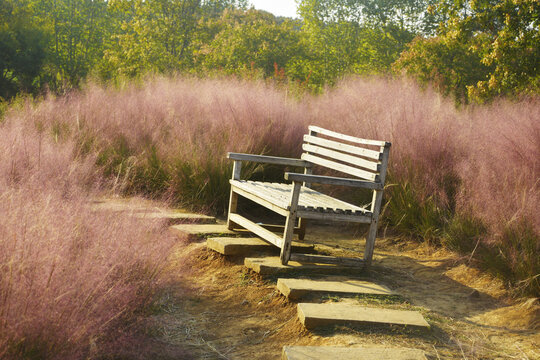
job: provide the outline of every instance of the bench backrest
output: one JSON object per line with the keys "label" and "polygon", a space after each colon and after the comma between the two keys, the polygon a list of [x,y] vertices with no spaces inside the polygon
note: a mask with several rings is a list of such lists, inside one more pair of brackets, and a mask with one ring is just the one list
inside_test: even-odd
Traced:
{"label": "bench backrest", "polygon": [[304,152],[301,157],[305,161],[360,178],[366,180],[384,184],[388,159],[388,155],[391,144],[389,142],[374,140],[362,139],[314,126],[309,126],[309,133],[304,136],[304,142],[302,147]]}

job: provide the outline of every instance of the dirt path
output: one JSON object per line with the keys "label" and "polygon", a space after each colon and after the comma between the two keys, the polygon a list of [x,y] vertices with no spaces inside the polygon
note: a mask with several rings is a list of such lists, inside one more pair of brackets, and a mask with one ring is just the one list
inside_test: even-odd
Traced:
{"label": "dirt path", "polygon": [[[421,247],[400,250],[389,237],[379,242],[371,277],[401,294],[401,298],[379,299],[373,297],[353,298],[329,297],[312,301],[334,301],[355,302],[372,306],[420,310],[432,326],[432,331],[423,334],[401,329],[352,328],[338,327],[311,332],[305,331],[296,316],[296,304],[289,302],[275,290],[275,278],[264,279],[246,270],[241,264],[241,259],[230,260],[207,250],[202,242],[179,246],[170,267],[175,273],[176,280],[183,285],[183,291],[172,288],[159,299],[159,309],[152,319],[156,335],[163,342],[185,347],[193,359],[279,359],[283,345],[322,345],[411,347],[424,350],[430,359],[540,359],[539,315],[540,307],[535,299],[512,305],[507,301],[501,284],[487,276],[467,267],[450,254]],[[320,252],[346,255],[358,251],[362,246],[361,241],[350,241],[356,236],[354,228],[337,234],[329,228],[318,227],[308,241],[318,244],[324,239],[325,245],[315,245]]]}
{"label": "dirt path", "polygon": [[[184,348],[189,359],[280,359],[283,345],[323,345],[408,347],[424,350],[430,359],[540,359],[540,306],[537,299],[510,300],[500,282],[466,265],[468,259],[460,259],[448,252],[408,243],[387,236],[377,241],[373,268],[369,276],[371,280],[388,286],[401,296],[392,298],[360,297],[351,298],[332,296],[308,299],[312,302],[342,301],[358,303],[370,306],[419,310],[433,327],[429,333],[419,333],[400,328],[357,328],[337,327],[310,332],[304,329],[297,318],[296,304],[287,301],[275,288],[276,278],[263,278],[246,270],[241,259],[228,259],[205,248],[203,241],[190,243],[180,242],[171,258],[168,268],[169,282],[155,302],[149,321],[149,335],[164,347]],[[346,256],[357,256],[364,248],[362,238],[363,230],[356,228],[340,228],[338,233],[333,226],[310,227],[306,241],[314,244],[319,253]],[[124,200],[106,201],[105,206],[109,211],[154,211],[160,204],[131,198],[128,202]],[[172,358],[164,351],[160,358]]]}

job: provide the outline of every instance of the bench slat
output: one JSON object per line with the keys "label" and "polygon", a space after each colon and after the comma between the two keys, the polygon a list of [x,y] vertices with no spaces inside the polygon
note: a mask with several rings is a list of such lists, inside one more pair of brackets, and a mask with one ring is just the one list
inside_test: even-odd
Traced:
{"label": "bench slat", "polygon": [[372,219],[371,213],[366,213],[366,215],[348,215],[346,214],[319,212],[311,210],[298,210],[296,215],[300,218],[312,219],[324,221],[342,221],[360,223],[368,224],[371,223]]}
{"label": "bench slat", "polygon": [[285,177],[286,180],[303,182],[313,184],[311,183],[345,186],[356,187],[374,190],[382,190],[384,186],[380,183],[355,179],[337,177],[303,174],[294,173],[286,172]]}
{"label": "bench slat", "polygon": [[[269,183],[241,180],[229,180],[235,192],[281,214],[287,214],[288,201],[292,188],[292,184]],[[333,198],[306,187],[302,187],[300,193],[299,204],[299,209],[306,210],[310,207],[315,211],[319,209],[323,212],[333,212],[337,210],[349,211],[351,213],[359,212],[360,217],[367,210],[341,200]]]}
{"label": "bench slat", "polygon": [[236,184],[231,181],[231,184],[233,188],[232,190],[240,195],[257,203],[283,216],[287,216],[288,212],[287,205],[283,203],[278,199],[271,199],[271,201],[268,200],[269,196],[267,195],[261,195],[252,193],[250,190],[246,190],[245,187],[238,184]]}
{"label": "bench slat", "polygon": [[304,153],[301,157],[305,160],[315,164],[319,165],[351,175],[368,180],[379,182],[379,175],[363,170],[329,160],[316,156],[309,154]]}
{"label": "bench slat", "polygon": [[352,136],[339,133],[329,130],[325,129],[315,126],[308,126],[309,131],[347,141],[365,145],[384,146],[389,146],[391,143],[384,141],[372,140],[354,137]]}
{"label": "bench slat", "polygon": [[381,164],[374,162],[358,157],[327,149],[322,147],[309,144],[303,144],[302,149],[307,152],[328,157],[337,160],[361,167],[377,172],[380,172]]}
{"label": "bench slat", "polygon": [[282,243],[282,238],[270,231],[240,215],[235,213],[230,213],[230,220],[246,229],[259,236],[263,239],[271,243],[280,248]]}
{"label": "bench slat", "polygon": [[311,165],[299,159],[279,157],[270,156],[239,153],[234,153],[230,152],[226,154],[228,159],[234,160],[255,162],[262,163],[274,164],[287,166],[308,167]]}
{"label": "bench slat", "polygon": [[309,135],[303,135],[304,142],[322,146],[356,155],[361,156],[367,157],[376,160],[382,160],[382,154],[378,151],[372,150],[351,145],[345,144],[331,140],[321,138]]}

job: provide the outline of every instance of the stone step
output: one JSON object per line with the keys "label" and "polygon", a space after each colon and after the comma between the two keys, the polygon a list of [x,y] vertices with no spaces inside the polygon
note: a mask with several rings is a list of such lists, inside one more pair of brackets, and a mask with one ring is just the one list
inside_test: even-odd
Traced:
{"label": "stone step", "polygon": [[180,224],[178,225],[174,225],[169,227],[170,231],[180,236],[187,236],[191,239],[202,238],[206,238],[212,236],[224,236],[237,234],[239,233],[229,230],[225,224]]}
{"label": "stone step", "polygon": [[337,303],[325,303],[321,304],[309,303],[299,303],[297,308],[300,321],[308,330],[322,326],[343,324],[356,325],[367,325],[371,324],[388,325],[398,325],[410,327],[418,329],[429,329],[430,326],[420,312],[414,311],[389,309],[368,307],[357,305]]}
{"label": "stone step", "polygon": [[388,296],[395,295],[395,293],[385,286],[366,281],[352,279],[334,280],[321,280],[299,279],[290,278],[286,279],[279,278],[277,282],[277,288],[283,295],[293,300],[301,298],[307,295],[314,294],[318,295],[327,294],[366,295],[364,294]]}
{"label": "stone step", "polygon": [[282,360],[347,360],[427,360],[423,351],[415,349],[401,348],[377,347],[348,347],[326,346],[321,347],[315,346],[283,346]]}
{"label": "stone step", "polygon": [[[248,238],[228,237],[217,237],[215,238],[208,238],[206,243],[208,248],[224,255],[255,255],[259,253],[279,253],[281,249],[259,238],[252,237]],[[292,241],[292,252],[301,252],[306,253],[314,251],[314,245],[303,243]]]}
{"label": "stone step", "polygon": [[301,263],[294,261],[289,261],[287,265],[282,265],[280,261],[279,257],[262,257],[258,258],[244,258],[244,265],[248,268],[262,275],[275,275],[279,274],[284,275],[292,274],[297,275],[301,274],[305,275],[314,274],[332,274],[355,273],[359,272],[358,268],[341,265],[329,264]]}
{"label": "stone step", "polygon": [[158,212],[139,212],[132,215],[142,219],[158,219],[166,221],[169,225],[188,224],[215,224],[217,220],[213,217],[200,214],[189,213],[185,213],[170,211],[160,211]]}
{"label": "stone step", "polygon": [[91,202],[90,207],[92,211],[117,212],[122,212],[138,218],[155,219],[161,219],[167,221],[171,225],[186,223],[190,223],[211,224],[216,223],[216,218],[200,214],[184,212],[178,210],[156,206],[157,203],[142,199],[119,198],[121,199],[96,199]]}

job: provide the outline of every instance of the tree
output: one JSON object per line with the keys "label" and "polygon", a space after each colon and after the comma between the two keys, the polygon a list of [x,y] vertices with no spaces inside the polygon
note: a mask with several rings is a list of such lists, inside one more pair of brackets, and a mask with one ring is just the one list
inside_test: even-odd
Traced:
{"label": "tree", "polygon": [[455,95],[460,99],[483,102],[502,95],[515,96],[525,93],[540,93],[540,3],[536,0],[449,0],[439,5],[438,10],[447,19],[438,30],[438,38],[418,40],[404,53],[395,68],[414,76],[424,82],[429,79],[443,85],[444,91]]}
{"label": "tree", "polygon": [[42,86],[39,77],[46,57],[47,33],[33,21],[27,2],[11,0],[5,0],[0,3],[0,98],[8,99],[20,92],[34,93]]}
{"label": "tree", "polygon": [[197,54],[197,60],[204,70],[220,69],[228,73],[234,73],[245,70],[260,70],[264,76],[270,76],[276,72],[276,68],[281,69],[285,68],[289,60],[300,51],[298,24],[294,21],[286,20],[279,24],[273,15],[265,12],[251,9],[247,11],[225,11],[221,19],[221,29],[208,45],[203,44]]}
{"label": "tree", "polygon": [[216,0],[212,1],[190,0],[116,0],[115,7],[123,17],[119,33],[114,36],[114,40],[106,51],[104,62],[100,65],[103,77],[110,77],[118,75],[135,76],[150,71],[162,73],[168,73],[183,70],[190,70],[193,66],[194,40],[201,37],[198,33],[205,30],[200,28],[205,19],[216,17],[227,8],[243,7],[247,6],[245,0]]}
{"label": "tree", "polygon": [[51,35],[48,47],[48,58],[47,65],[45,70],[48,84],[54,90],[60,90],[65,87],[73,87],[78,85],[81,79],[83,79],[103,56],[103,47],[104,39],[110,36],[108,10],[108,0],[31,0],[30,8],[36,20]]}
{"label": "tree", "polygon": [[407,43],[413,39],[415,33],[429,29],[428,22],[432,20],[427,11],[428,4],[436,0],[355,0],[300,0],[299,5],[299,13],[304,20],[303,30],[306,36],[307,47],[311,50],[308,58],[298,58],[291,65],[297,74],[311,74],[311,81],[320,84],[331,83],[341,76],[347,73],[384,73],[389,71],[392,63],[397,59]]}
{"label": "tree", "polygon": [[481,62],[481,57],[466,44],[451,38],[437,37],[425,39],[420,37],[415,39],[401,55],[399,59],[392,65],[396,72],[402,72],[417,79],[421,84],[433,84],[440,93],[451,95],[459,102],[468,102],[468,86],[484,80],[491,69]]}

